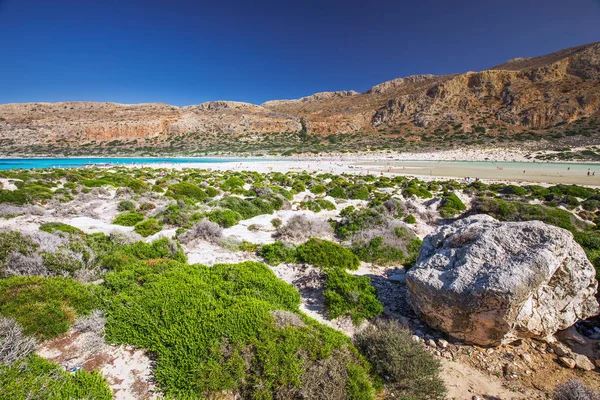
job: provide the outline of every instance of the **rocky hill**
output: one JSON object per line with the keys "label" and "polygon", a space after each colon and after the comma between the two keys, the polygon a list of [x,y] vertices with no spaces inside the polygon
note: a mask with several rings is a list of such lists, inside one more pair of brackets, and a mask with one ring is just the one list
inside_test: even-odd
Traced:
{"label": "rocky hill", "polygon": [[5,155],[30,154],[198,153],[205,151],[268,151],[272,152],[382,149],[407,150],[476,145],[505,145],[519,141],[532,148],[553,148],[564,145],[588,145],[600,142],[600,42],[532,58],[517,58],[488,70],[441,76],[420,75],[397,79],[379,84],[363,93],[353,91],[325,92],[295,100],[274,100],[259,105],[225,101],[208,102],[196,106],[176,107],[158,103],[131,105],[83,102],[10,104],[0,105],[0,147]]}

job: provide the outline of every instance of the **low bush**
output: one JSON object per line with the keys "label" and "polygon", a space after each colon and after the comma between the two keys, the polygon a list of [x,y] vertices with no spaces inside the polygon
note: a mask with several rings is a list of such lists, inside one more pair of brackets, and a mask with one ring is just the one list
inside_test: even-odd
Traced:
{"label": "low bush", "polygon": [[325,185],[317,184],[310,188],[310,192],[317,195],[325,193],[327,190],[328,189],[324,186]]}
{"label": "low bush", "polygon": [[222,228],[217,224],[211,221],[207,220],[202,220],[197,223],[191,228],[177,238],[181,243],[188,243],[194,240],[198,239],[210,242],[217,242],[221,239],[222,235]]}
{"label": "low bush", "polygon": [[385,245],[383,237],[379,236],[376,236],[362,246],[356,245],[352,246],[352,251],[363,261],[380,265],[390,265],[396,263],[402,263],[405,257],[404,251],[402,249]]}
{"label": "low bush", "polygon": [[[157,355],[154,376],[165,397],[182,398],[213,398],[228,392],[243,398],[286,398],[292,393],[312,393],[335,390],[340,392],[334,399],[372,399],[373,389],[368,376],[368,366],[360,357],[345,335],[299,314],[300,295],[292,286],[283,282],[264,264],[250,262],[234,265],[192,266],[170,262],[158,271],[156,267],[133,273],[126,270],[107,278],[107,286],[116,293],[107,304],[109,316],[106,327],[107,340],[116,343],[131,344],[148,350]],[[272,311],[282,310],[298,314],[304,325],[277,327]],[[316,368],[324,363],[339,368],[341,377],[333,388],[329,373],[319,377]],[[119,282],[119,286],[113,287],[113,282]]]}
{"label": "low bush", "polygon": [[22,327],[26,335],[33,335],[40,339],[46,339],[54,337],[67,331],[75,320],[76,316],[91,312],[95,307],[97,300],[95,295],[99,288],[94,286],[80,284],[72,279],[59,277],[45,278],[33,276],[13,276],[0,281],[0,315],[10,318],[14,318]]}
{"label": "low bush", "polygon": [[77,228],[67,224],[58,222],[50,222],[40,225],[39,230],[50,233],[57,232],[61,232],[69,234],[84,235],[83,231]]}
{"label": "low bush", "polygon": [[239,223],[242,217],[238,212],[227,209],[218,209],[210,212],[206,215],[209,220],[216,223],[222,227],[227,228],[231,227]]}
{"label": "low bush", "polygon": [[20,359],[24,359],[28,355],[35,351],[37,344],[36,340],[32,337],[25,335],[21,326],[14,319],[10,318],[0,317],[0,366],[12,363]]}
{"label": "low bush", "polygon": [[278,241],[271,244],[266,244],[260,247],[258,252],[259,256],[263,257],[264,261],[272,266],[276,266],[282,263],[293,263],[297,262],[297,254],[296,247],[292,245]]}
{"label": "low bush", "polygon": [[577,380],[572,379],[562,384],[558,385],[552,394],[552,400],[600,400],[600,394],[584,384]]}
{"label": "low bush", "polygon": [[363,200],[368,200],[370,195],[370,193],[367,187],[360,185],[362,186],[356,186],[350,189],[350,193],[349,197],[352,199]]}
{"label": "low bush", "polygon": [[163,226],[161,222],[154,218],[150,218],[136,224],[134,230],[136,232],[140,234],[141,236],[146,237],[150,236],[159,232],[162,230]]}
{"label": "low bush", "polygon": [[405,198],[416,197],[425,199],[434,197],[433,196],[431,192],[430,192],[426,189],[420,186],[416,185],[405,187],[407,188],[403,189],[402,194]]}
{"label": "low bush", "polygon": [[138,223],[144,220],[144,215],[138,212],[127,212],[118,215],[113,221],[112,223],[116,225],[127,226],[134,226]]}
{"label": "low bush", "polygon": [[336,186],[332,188],[327,192],[327,195],[336,199],[348,199],[348,196],[345,190],[340,186]]}
{"label": "low bush", "polygon": [[466,205],[461,201],[455,193],[450,193],[442,197],[442,202],[439,210],[442,216],[446,218],[451,217],[467,209]]}
{"label": "low bush", "polygon": [[326,309],[331,318],[336,318],[347,315],[350,317],[355,324],[383,313],[383,307],[377,298],[376,289],[371,285],[370,278],[365,276],[355,276],[339,270],[329,270],[327,273],[327,278],[325,286],[324,297]]}
{"label": "low bush", "polygon": [[5,365],[0,365],[0,392],[4,399],[22,400],[35,399],[53,400],[76,399],[101,400],[113,400],[113,394],[108,384],[103,378],[100,372],[88,372],[81,370],[72,374],[65,371],[60,365],[47,361],[39,356],[33,354],[24,359]]}
{"label": "low bush", "polygon": [[122,200],[118,203],[117,208],[117,210],[121,212],[132,211],[136,210],[135,209],[135,204],[133,201],[127,200]]}
{"label": "low bush", "polygon": [[378,375],[385,385],[385,390],[391,398],[408,399],[419,399],[442,400],[446,398],[446,389],[439,375],[441,371],[441,364],[418,343],[413,342],[410,332],[398,326],[396,321],[378,321],[357,332],[354,337],[354,342],[358,349],[369,361],[373,367],[373,371]]}
{"label": "low bush", "polygon": [[282,220],[279,218],[273,218],[271,221],[271,225],[276,229],[280,228],[282,224]]}
{"label": "low bush", "polygon": [[165,196],[169,196],[176,199],[187,198],[192,199],[196,201],[201,201],[205,200],[208,196],[206,192],[199,187],[191,183],[187,182],[183,182],[175,184],[169,186]]}
{"label": "low bush", "polygon": [[303,215],[293,215],[286,223],[277,230],[276,235],[279,239],[294,241],[296,242],[305,240],[311,237],[327,237],[331,236],[333,232],[331,227],[327,222],[316,219],[310,219]]}
{"label": "low bush", "polygon": [[408,224],[415,224],[417,222],[415,217],[413,217],[415,216],[410,214],[406,216],[403,221],[407,223]]}
{"label": "low bush", "polygon": [[358,269],[360,262],[357,256],[348,249],[336,243],[325,240],[315,238],[311,238],[305,243],[297,247],[297,257],[299,261],[305,263],[318,267],[326,269],[338,269],[343,270],[347,269],[354,270]]}

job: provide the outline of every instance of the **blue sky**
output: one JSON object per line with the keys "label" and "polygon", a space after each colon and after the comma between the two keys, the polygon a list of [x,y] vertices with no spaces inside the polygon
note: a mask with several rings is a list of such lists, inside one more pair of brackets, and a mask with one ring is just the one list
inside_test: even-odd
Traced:
{"label": "blue sky", "polygon": [[350,90],[363,91],[376,84],[394,78],[423,73],[441,74],[484,69],[514,57],[534,56],[600,40],[600,0],[547,0],[461,1],[455,0],[387,1],[245,1],[137,0],[0,0],[0,103],[39,101],[111,101],[125,103],[152,102],[185,105],[221,99],[259,103],[271,99],[296,98],[321,91]]}

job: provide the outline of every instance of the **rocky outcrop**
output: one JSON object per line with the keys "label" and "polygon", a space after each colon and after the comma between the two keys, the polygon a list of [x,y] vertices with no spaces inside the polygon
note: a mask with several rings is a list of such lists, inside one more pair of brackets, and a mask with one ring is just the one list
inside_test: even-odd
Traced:
{"label": "rocky outcrop", "polygon": [[407,274],[406,280],[409,290],[411,304],[415,312],[429,324],[459,340],[480,345],[493,346],[528,337],[545,338],[574,324],[577,320],[597,314],[599,310],[595,295],[598,284],[595,278],[595,271],[582,249],[574,240],[570,232],[538,221],[522,222],[500,222],[487,215],[477,215],[443,226],[425,238],[416,265]]}

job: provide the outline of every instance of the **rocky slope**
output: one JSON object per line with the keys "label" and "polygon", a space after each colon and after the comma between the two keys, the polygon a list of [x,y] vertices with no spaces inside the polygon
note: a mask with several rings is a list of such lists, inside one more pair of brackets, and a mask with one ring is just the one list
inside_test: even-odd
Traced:
{"label": "rocky slope", "polygon": [[[274,100],[258,105],[225,101],[208,102],[196,106],[176,107],[163,104],[145,104],[131,105],[85,102],[8,104],[0,105],[0,145],[4,154],[37,153],[63,151],[71,152],[87,148],[106,152],[112,148],[135,150],[168,148],[178,151],[227,149],[240,150],[249,149],[248,144],[261,144],[255,148],[267,148],[277,142],[280,148],[307,145],[306,135],[311,136],[310,145],[318,147],[327,135],[338,135],[347,146],[358,135],[367,139],[360,144],[376,143],[398,148],[413,143],[428,145],[432,142],[467,144],[502,143],[505,138],[517,135],[527,140],[582,136],[584,144],[595,144],[600,123],[600,42],[563,50],[546,56],[514,59],[488,70],[443,76],[421,75],[397,79],[377,85],[362,94],[354,91],[322,92],[296,100]],[[230,146],[236,139],[241,146]]]}

